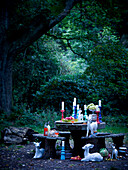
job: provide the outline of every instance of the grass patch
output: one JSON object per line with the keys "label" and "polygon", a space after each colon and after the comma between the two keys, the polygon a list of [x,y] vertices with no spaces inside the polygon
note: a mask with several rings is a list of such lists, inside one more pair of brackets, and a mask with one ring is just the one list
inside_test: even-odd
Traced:
{"label": "grass patch", "polygon": [[98,129],[98,132],[102,132],[113,133],[117,134],[118,133],[128,133],[128,128],[124,126],[122,126],[119,124],[115,125],[117,126],[112,126],[106,125],[105,129]]}

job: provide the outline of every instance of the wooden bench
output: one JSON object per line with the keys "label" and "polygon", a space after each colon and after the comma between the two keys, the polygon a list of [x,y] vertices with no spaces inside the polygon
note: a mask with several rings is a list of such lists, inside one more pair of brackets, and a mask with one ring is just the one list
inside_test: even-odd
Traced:
{"label": "wooden bench", "polygon": [[105,143],[105,138],[112,138],[113,142],[116,146],[117,149],[123,145],[123,142],[125,134],[122,133],[118,134],[103,133],[99,133],[95,136],[85,137],[81,137],[83,146],[88,143],[94,144],[94,148],[91,149],[90,152],[99,152],[101,148],[106,148]]}
{"label": "wooden bench", "polygon": [[64,137],[53,137],[45,136],[42,134],[33,134],[33,135],[35,142],[38,138],[38,141],[41,141],[41,143],[40,147],[45,149],[45,154],[43,158],[46,159],[52,158],[56,158],[56,152],[55,145],[57,140],[62,140],[60,141],[64,140],[64,142],[66,138]]}
{"label": "wooden bench", "polygon": [[65,150],[71,150],[69,142],[70,137],[71,133],[70,131],[57,131],[59,132],[59,136],[64,137],[65,137]]}

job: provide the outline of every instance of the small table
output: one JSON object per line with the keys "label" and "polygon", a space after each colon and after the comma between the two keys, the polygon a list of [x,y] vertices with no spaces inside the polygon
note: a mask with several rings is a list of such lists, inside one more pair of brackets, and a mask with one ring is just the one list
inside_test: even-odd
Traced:
{"label": "small table", "polygon": [[[64,131],[70,131],[71,133],[71,135],[74,141],[73,155],[74,156],[80,155],[82,158],[84,155],[84,153],[82,149],[83,144],[83,140],[81,138],[82,136],[86,136],[87,128],[87,124],[85,124],[81,121],[82,122],[76,122],[72,123],[68,122],[56,121],[55,123],[55,127],[57,130]],[[105,128],[106,124],[107,123],[103,122],[99,124],[98,125],[98,129],[102,129]]]}

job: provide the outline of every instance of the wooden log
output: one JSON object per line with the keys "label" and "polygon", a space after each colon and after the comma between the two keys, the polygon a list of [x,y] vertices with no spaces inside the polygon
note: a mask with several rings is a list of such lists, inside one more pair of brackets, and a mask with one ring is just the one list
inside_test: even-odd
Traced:
{"label": "wooden log", "polygon": [[9,126],[11,127],[5,128],[2,132],[1,130],[1,135],[2,141],[6,144],[20,144],[25,142],[29,140],[32,140],[32,136],[33,138],[32,134],[34,133],[38,133],[33,131],[35,130],[30,129],[32,128],[26,127],[15,127]]}

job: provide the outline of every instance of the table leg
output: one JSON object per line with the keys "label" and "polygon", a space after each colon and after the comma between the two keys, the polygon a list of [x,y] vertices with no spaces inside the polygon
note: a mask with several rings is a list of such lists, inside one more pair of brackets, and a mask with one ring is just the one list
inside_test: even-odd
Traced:
{"label": "table leg", "polygon": [[119,147],[123,146],[123,144],[124,136],[120,136],[118,137],[112,137],[113,143],[117,146],[115,146],[118,151],[119,149]]}
{"label": "table leg", "polygon": [[69,145],[70,134],[72,133],[68,132],[59,132],[59,134],[61,137],[65,137],[65,150],[71,150],[70,143]]}
{"label": "table leg", "polygon": [[57,157],[56,156],[56,151],[55,146],[56,140],[45,139],[45,154],[44,159],[53,158]]}
{"label": "table leg", "polygon": [[82,149],[83,146],[81,138],[83,135],[84,134],[80,132],[82,131],[76,131],[78,132],[74,131],[76,132],[72,131],[71,134],[74,141],[74,147],[72,152],[72,156],[78,156],[79,155],[82,159],[84,156],[84,151]]}

